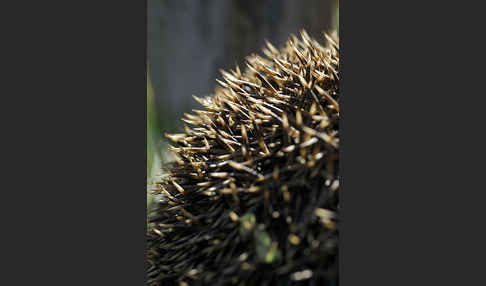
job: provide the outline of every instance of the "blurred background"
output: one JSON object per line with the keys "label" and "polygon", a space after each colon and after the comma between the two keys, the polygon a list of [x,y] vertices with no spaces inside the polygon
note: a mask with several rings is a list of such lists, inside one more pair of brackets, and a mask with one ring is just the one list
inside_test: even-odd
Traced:
{"label": "blurred background", "polygon": [[309,34],[322,42],[322,32],[338,28],[338,14],[339,0],[207,0],[203,1],[191,0],[148,0],[147,90],[147,162],[148,178],[153,178],[159,168],[161,160],[166,160],[167,156],[162,150],[167,149],[163,136],[165,132],[179,132],[183,126],[181,119],[184,112],[189,112],[195,108],[201,108],[191,95],[204,96],[211,94],[216,84],[215,78],[222,79],[219,69],[234,69],[236,65],[244,67],[244,58],[252,53],[261,53],[265,39],[277,47],[282,46],[292,32],[297,35],[300,29],[305,29]]}

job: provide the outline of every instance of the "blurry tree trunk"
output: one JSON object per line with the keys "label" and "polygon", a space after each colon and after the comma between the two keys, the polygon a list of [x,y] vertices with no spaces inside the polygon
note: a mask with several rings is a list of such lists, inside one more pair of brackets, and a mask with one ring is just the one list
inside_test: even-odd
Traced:
{"label": "blurry tree trunk", "polygon": [[245,57],[252,53],[260,53],[266,39],[276,46],[284,45],[290,33],[298,34],[299,30],[303,28],[312,36],[322,41],[322,32],[331,29],[334,19],[336,0],[210,0],[203,1],[186,0],[148,0],[148,59],[152,83],[155,93],[155,99],[159,113],[160,125],[163,130],[173,132],[181,126],[180,117],[193,108],[201,108],[191,95],[204,96],[211,94],[216,84],[215,78],[221,78],[219,69],[234,69],[236,64],[243,68]]}

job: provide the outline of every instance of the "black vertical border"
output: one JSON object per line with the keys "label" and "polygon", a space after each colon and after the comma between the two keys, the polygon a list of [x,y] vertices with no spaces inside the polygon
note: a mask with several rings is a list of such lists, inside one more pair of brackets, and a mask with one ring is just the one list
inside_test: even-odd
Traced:
{"label": "black vertical border", "polygon": [[[345,141],[343,137],[344,129],[344,122],[343,117],[345,106],[343,96],[340,96],[339,102],[340,110],[340,120],[339,124],[340,128],[339,132],[340,134],[340,161],[339,165],[340,171],[340,188],[342,191],[339,197],[341,208],[339,216],[340,221],[339,226],[340,231],[339,236],[338,256],[339,270],[339,278],[338,285],[347,285],[342,282],[347,282],[343,278],[345,274],[343,270],[344,264],[344,250],[343,252],[344,244],[344,240],[343,225],[344,217],[343,212],[344,198],[343,194],[344,192],[344,183],[343,152]],[[343,20],[342,13],[343,9],[341,1],[338,0],[338,9],[339,13],[338,17],[339,51],[340,56],[339,61],[339,73],[341,77],[340,82],[340,86],[341,94],[343,94],[345,88],[343,84],[343,70],[344,54],[343,52],[344,48],[343,44],[344,40],[343,29]]]}
{"label": "black vertical border", "polygon": [[[480,24],[482,9],[457,2],[409,1],[340,1],[340,52],[341,98],[340,147],[341,157],[340,286],[367,285],[484,285],[486,280],[481,265],[485,251],[483,229],[485,215],[477,210],[484,210],[483,192],[484,180],[482,163],[484,158],[484,139],[480,138],[484,132],[484,120],[478,117],[484,114],[484,104],[478,102],[484,89],[481,67],[484,60],[484,45],[479,43],[484,25]],[[461,54],[461,61],[449,60],[452,54]],[[451,71],[460,71],[453,77]]]}
{"label": "black vertical border", "polygon": [[3,205],[12,206],[6,217],[13,227],[1,229],[12,240],[4,244],[8,250],[1,254],[10,261],[2,273],[3,285],[144,285],[146,281],[145,259],[146,197],[146,94],[147,30],[147,1],[59,1],[45,1],[20,5],[4,10],[16,19],[7,28],[13,31],[16,24],[21,29],[11,33],[13,38],[2,37],[5,46],[12,45],[12,50],[3,53],[15,63],[4,83],[13,83],[14,91],[1,93],[18,104],[8,103],[8,109],[19,107],[7,123],[17,134],[2,134],[3,138],[13,139],[15,145],[3,150],[15,156],[15,164],[10,164],[5,180],[16,177],[5,193],[16,197],[2,199]]}

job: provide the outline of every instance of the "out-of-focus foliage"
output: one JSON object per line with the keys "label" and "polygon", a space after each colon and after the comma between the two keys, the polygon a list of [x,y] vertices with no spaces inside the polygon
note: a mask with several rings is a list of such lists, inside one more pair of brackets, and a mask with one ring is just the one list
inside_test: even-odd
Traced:
{"label": "out-of-focus foliage", "polygon": [[[149,73],[147,71],[147,187],[150,188],[150,182],[152,178],[155,168],[154,166],[159,157],[156,146],[160,136],[159,133],[157,121],[158,120],[155,109],[154,99],[154,95],[152,87]],[[151,201],[151,196],[147,191],[147,206],[148,208]]]}
{"label": "out-of-focus foliage", "polygon": [[333,7],[334,11],[333,12],[333,23],[332,23],[334,30],[335,28],[338,32],[339,30],[339,0],[335,0],[334,2],[333,0]]}
{"label": "out-of-focus foliage", "polygon": [[154,99],[153,90],[151,84],[149,73],[147,71],[147,176],[149,179],[152,175],[153,163],[156,149],[154,145],[155,145],[155,134],[157,133],[156,128],[156,122],[157,118],[154,109]]}

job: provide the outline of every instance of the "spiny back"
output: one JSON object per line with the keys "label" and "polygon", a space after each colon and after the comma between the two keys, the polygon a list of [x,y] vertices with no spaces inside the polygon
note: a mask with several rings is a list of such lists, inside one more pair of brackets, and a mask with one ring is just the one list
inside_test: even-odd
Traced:
{"label": "spiny back", "polygon": [[278,50],[269,43],[264,51],[265,57],[254,55],[247,58],[246,70],[242,73],[239,67],[229,72],[222,71],[223,81],[217,80],[220,86],[211,97],[195,99],[205,107],[183,117],[186,124],[185,133],[165,135],[175,144],[169,147],[176,155],[176,162],[167,166],[168,178],[159,184],[155,194],[160,196],[157,215],[152,220],[148,243],[149,285],[269,285],[291,285],[300,281],[300,285],[326,285],[337,281],[337,229],[339,174],[339,47],[338,39],[325,35],[328,44],[324,47],[301,31],[301,40],[293,35],[282,50]]}

